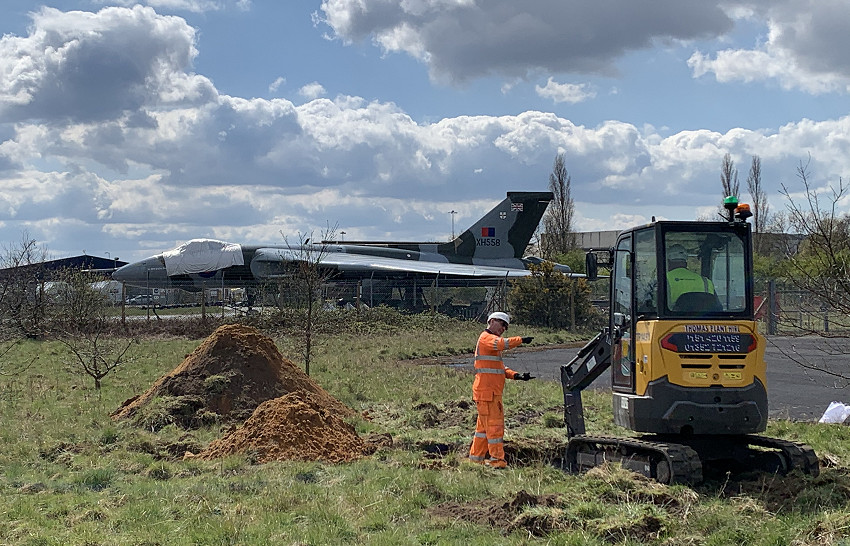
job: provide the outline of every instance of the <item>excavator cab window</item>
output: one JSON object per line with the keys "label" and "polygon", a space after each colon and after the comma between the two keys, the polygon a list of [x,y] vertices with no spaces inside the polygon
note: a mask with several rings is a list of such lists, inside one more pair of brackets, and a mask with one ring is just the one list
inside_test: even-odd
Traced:
{"label": "excavator cab window", "polygon": [[725,231],[695,228],[690,230],[663,231],[663,260],[659,260],[664,272],[659,278],[665,288],[659,293],[665,303],[664,314],[675,316],[721,316],[746,313],[748,309],[747,291],[751,276],[746,267],[746,254],[749,250],[748,240],[740,230],[730,229]]}
{"label": "excavator cab window", "polygon": [[752,273],[749,265],[750,237],[749,225],[742,222],[684,222],[662,221],[621,233],[612,253],[610,327],[611,335],[612,382],[615,392],[630,392],[634,387],[635,341],[641,321],[691,318],[742,319],[752,316]]}
{"label": "excavator cab window", "polygon": [[634,366],[633,281],[634,254],[632,250],[632,236],[628,235],[620,238],[613,256],[613,295],[611,313],[612,321],[617,333],[613,336],[612,359],[612,381],[614,389],[622,389],[628,391],[632,389],[634,374]]}
{"label": "excavator cab window", "polygon": [[[624,315],[632,325],[639,321],[669,318],[730,317],[742,318],[752,314],[752,273],[749,268],[750,236],[749,225],[745,223],[669,222],[663,221],[622,233],[612,254],[612,312]],[[628,336],[627,329],[619,328]]]}
{"label": "excavator cab window", "polygon": [[640,230],[635,232],[635,258],[636,316],[643,318],[657,317],[658,312],[658,277],[656,237],[655,229],[650,228]]}

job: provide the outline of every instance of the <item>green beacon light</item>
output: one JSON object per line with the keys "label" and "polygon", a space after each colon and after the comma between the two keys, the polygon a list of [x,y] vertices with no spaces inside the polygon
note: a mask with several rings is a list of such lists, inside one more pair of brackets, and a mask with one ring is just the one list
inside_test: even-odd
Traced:
{"label": "green beacon light", "polygon": [[725,198],[723,202],[724,209],[726,209],[728,213],[728,219],[730,222],[734,221],[734,214],[735,210],[738,206],[738,198],[733,195]]}

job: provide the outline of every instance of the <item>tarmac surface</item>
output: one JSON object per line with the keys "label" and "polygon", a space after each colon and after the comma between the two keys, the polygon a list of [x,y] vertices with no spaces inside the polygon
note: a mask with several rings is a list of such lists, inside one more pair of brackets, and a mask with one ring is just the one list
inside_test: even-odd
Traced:
{"label": "tarmac surface", "polygon": [[[826,339],[818,337],[797,337],[769,336],[766,351],[769,417],[775,419],[788,419],[798,421],[818,421],[832,400],[850,404],[850,339]],[[526,349],[517,349],[503,354],[506,367],[522,372],[527,371],[541,380],[560,381],[560,366],[568,362],[575,356],[579,347],[537,349],[533,347]],[[610,372],[606,371],[592,384],[590,388],[610,390]],[[472,369],[471,357],[451,359],[447,364]]]}

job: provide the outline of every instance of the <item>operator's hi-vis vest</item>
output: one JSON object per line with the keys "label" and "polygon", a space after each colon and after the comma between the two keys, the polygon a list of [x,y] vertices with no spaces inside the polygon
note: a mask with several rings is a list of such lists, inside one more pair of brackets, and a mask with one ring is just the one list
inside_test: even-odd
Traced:
{"label": "operator's hi-vis vest", "polygon": [[714,286],[711,280],[704,277],[699,274],[684,268],[678,268],[667,272],[668,288],[668,298],[671,306],[683,293],[700,292],[710,294],[715,294]]}
{"label": "operator's hi-vis vest", "polygon": [[517,373],[504,365],[502,358],[502,351],[517,347],[522,344],[522,337],[502,338],[485,329],[480,336],[476,348],[474,365],[476,374],[473,386],[473,400],[478,401],[490,401],[502,395],[506,378],[514,379]]}

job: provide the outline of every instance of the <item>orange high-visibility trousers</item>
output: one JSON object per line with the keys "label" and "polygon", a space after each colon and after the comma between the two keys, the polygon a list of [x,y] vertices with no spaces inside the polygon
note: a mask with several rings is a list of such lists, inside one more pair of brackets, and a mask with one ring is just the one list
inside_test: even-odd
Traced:
{"label": "orange high-visibility trousers", "polygon": [[[469,455],[471,461],[488,465],[497,468],[506,468],[503,440],[504,430],[504,412],[501,397],[495,396],[492,401],[476,401],[478,413],[476,427]],[[489,451],[489,458],[486,457]]]}

